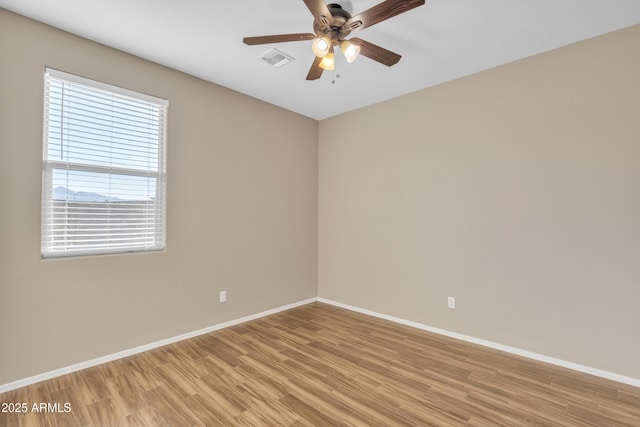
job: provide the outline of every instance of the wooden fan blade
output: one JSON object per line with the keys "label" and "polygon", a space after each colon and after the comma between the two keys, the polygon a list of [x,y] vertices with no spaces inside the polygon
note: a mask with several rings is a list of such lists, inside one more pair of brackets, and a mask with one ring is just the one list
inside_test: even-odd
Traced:
{"label": "wooden fan blade", "polygon": [[360,47],[360,55],[363,55],[371,59],[387,66],[391,66],[396,64],[402,56],[393,52],[359,38],[352,38],[348,41]]}
{"label": "wooden fan blade", "polygon": [[322,59],[322,58],[316,56],[306,78],[306,80],[315,80],[320,78],[323,72],[323,70],[319,65]]}
{"label": "wooden fan blade", "polygon": [[373,25],[398,15],[425,4],[425,0],[387,0],[355,16],[354,16],[345,23],[342,28],[353,30],[362,29]]}
{"label": "wooden fan blade", "polygon": [[275,43],[286,42],[301,41],[306,40],[310,40],[314,39],[317,35],[310,33],[299,33],[297,34],[292,34],[274,35],[251,37],[247,37],[243,38],[243,42],[248,45],[255,45]]}
{"label": "wooden fan blade", "polygon": [[320,25],[321,28],[329,28],[333,22],[333,18],[327,6],[323,0],[304,0],[304,2],[315,18],[316,22]]}

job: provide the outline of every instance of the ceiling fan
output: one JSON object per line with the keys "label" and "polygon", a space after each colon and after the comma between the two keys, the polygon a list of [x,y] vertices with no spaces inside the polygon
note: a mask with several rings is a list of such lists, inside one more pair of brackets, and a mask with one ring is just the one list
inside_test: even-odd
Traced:
{"label": "ceiling fan", "polygon": [[312,40],[312,50],[316,56],[306,78],[308,80],[315,80],[321,77],[323,70],[334,70],[334,48],[339,47],[349,63],[354,61],[360,54],[387,66],[392,66],[400,60],[400,55],[359,38],[345,39],[352,31],[363,29],[425,4],[425,0],[386,0],[353,17],[337,3],[325,4],[323,0],[303,0],[307,7],[314,16],[313,28],[315,33],[303,33],[247,37],[242,40],[246,45],[255,45],[308,40]]}

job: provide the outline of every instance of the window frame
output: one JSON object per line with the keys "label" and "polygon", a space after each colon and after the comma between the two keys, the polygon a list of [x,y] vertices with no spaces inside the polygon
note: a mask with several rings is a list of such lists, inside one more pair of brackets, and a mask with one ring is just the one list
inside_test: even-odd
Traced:
{"label": "window frame", "polygon": [[[163,99],[46,67],[44,75],[43,146],[42,169],[41,240],[41,255],[43,259],[95,255],[164,251],[166,247],[166,176],[167,122],[169,102]],[[50,128],[53,121],[50,114],[52,105],[50,86],[54,80],[64,85],[87,89],[95,94],[108,95],[115,99],[143,103],[155,112],[157,108],[157,152],[157,162],[152,162],[155,170],[132,166],[128,167],[98,164],[91,161],[84,162],[50,158]],[[68,207],[72,201],[68,199],[62,201],[65,207],[63,233],[56,236],[54,229],[55,201],[61,201],[54,196],[54,171],[84,173],[97,175],[102,174],[104,178],[115,179],[126,177],[136,177],[143,180],[153,181],[155,186],[152,197],[146,200],[153,208],[147,218],[145,233],[152,235],[151,244],[116,244],[117,237],[104,238],[109,243],[101,245],[97,244],[97,239],[90,245],[73,246],[68,238],[70,232]],[[99,224],[110,229],[117,208],[112,208],[112,201],[104,202],[109,205],[105,220]],[[69,136],[61,128],[59,147],[64,147],[63,138]],[[56,237],[61,235],[65,236],[64,245],[55,245]],[[121,205],[140,203],[142,200],[121,201]],[[81,142],[85,149],[90,150],[92,144]],[[97,96],[91,100],[97,102]],[[149,208],[148,204],[141,209]],[[65,103],[61,100],[60,107]]]}

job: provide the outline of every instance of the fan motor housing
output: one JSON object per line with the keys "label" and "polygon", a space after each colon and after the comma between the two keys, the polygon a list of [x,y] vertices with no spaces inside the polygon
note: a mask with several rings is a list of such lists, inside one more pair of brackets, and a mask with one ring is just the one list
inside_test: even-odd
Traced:
{"label": "fan motor housing", "polygon": [[[333,22],[329,26],[327,22],[323,22],[316,20],[314,22],[314,31],[319,37],[326,36],[333,40],[335,44],[350,34],[352,28],[343,28],[347,21],[352,18],[351,14],[336,3],[327,4],[328,9],[331,14]],[[354,28],[357,28],[358,26],[355,22]]]}
{"label": "fan motor housing", "polygon": [[334,3],[327,5],[327,7],[329,10],[334,20],[339,17],[344,18],[344,22],[345,21],[351,18],[351,15],[338,4]]}

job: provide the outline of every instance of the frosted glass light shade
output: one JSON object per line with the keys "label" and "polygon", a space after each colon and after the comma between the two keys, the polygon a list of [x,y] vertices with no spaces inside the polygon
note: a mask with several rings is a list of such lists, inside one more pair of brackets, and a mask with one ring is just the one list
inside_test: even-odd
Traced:
{"label": "frosted glass light shade", "polygon": [[314,53],[317,57],[325,57],[329,52],[332,46],[332,42],[329,38],[325,36],[326,37],[320,37],[313,39],[312,44],[312,49]]}
{"label": "frosted glass light shade", "polygon": [[359,55],[360,51],[360,46],[355,45],[347,41],[342,41],[340,49],[343,54],[349,63],[353,62]]}
{"label": "frosted glass light shade", "polygon": [[335,70],[334,52],[329,52],[324,56],[319,64],[319,67],[325,70]]}

